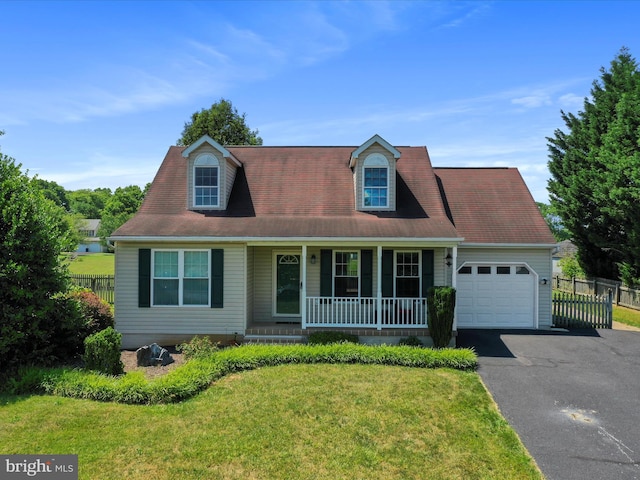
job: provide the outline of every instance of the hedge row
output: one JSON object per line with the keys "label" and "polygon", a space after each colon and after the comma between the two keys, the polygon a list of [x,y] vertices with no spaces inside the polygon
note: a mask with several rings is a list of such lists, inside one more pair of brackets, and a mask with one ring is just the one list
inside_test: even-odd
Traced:
{"label": "hedge row", "polygon": [[347,343],[325,345],[249,345],[221,350],[206,358],[194,358],[163,376],[148,381],[143,372],[138,371],[119,376],[111,376],[83,370],[30,368],[23,370],[19,376],[9,382],[8,393],[15,394],[41,393],[75,398],[117,402],[131,404],[151,404],[176,402],[192,397],[207,388],[211,383],[227,374],[261,367],[295,363],[304,364],[324,363],[345,364],[369,364],[390,365],[421,368],[437,368],[444,367],[462,370],[476,370],[477,358],[474,352],[468,349],[432,349],[407,346],[372,346]]}

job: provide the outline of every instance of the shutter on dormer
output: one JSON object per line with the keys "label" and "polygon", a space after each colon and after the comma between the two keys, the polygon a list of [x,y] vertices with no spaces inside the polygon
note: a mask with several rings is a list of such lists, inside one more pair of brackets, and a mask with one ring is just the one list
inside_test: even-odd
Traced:
{"label": "shutter on dormer", "polygon": [[151,249],[138,249],[138,304],[139,308],[149,308],[151,303]]}
{"label": "shutter on dormer", "polygon": [[427,293],[430,288],[434,286],[434,250],[422,250],[422,297],[425,298],[427,297]]}

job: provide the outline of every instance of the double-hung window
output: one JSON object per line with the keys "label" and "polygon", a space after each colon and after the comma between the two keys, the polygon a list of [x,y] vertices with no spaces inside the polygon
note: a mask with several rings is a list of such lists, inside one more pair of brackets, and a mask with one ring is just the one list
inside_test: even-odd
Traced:
{"label": "double-hung window", "polygon": [[205,154],[200,156],[194,161],[194,170],[193,202],[195,207],[219,207],[220,173],[219,163],[216,157],[210,154]]}
{"label": "double-hung window", "polygon": [[364,208],[387,208],[389,205],[389,166],[387,159],[381,154],[371,154],[365,159],[363,169],[364,176],[363,183],[363,204]]}
{"label": "double-hung window", "polygon": [[334,297],[359,297],[359,256],[357,251],[335,251],[334,276]]}
{"label": "double-hung window", "polygon": [[420,297],[420,256],[418,252],[396,252],[396,297],[403,298],[416,298]]}
{"label": "double-hung window", "polygon": [[210,302],[210,252],[206,250],[153,250],[152,272],[153,306],[167,305],[178,306],[208,306]]}

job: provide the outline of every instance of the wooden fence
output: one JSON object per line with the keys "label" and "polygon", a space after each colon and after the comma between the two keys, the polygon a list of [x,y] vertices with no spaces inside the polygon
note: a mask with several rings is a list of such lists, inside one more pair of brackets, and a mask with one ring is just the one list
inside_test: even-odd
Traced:
{"label": "wooden fence", "polygon": [[613,294],[610,289],[606,295],[592,295],[559,291],[554,291],[552,300],[553,308],[553,322],[556,327],[569,328],[612,328],[612,304]]}
{"label": "wooden fence", "polygon": [[114,299],[115,277],[112,275],[70,275],[72,282],[81,287],[90,289],[103,299],[112,304],[114,303]]}
{"label": "wooden fence", "polygon": [[627,287],[618,281],[600,278],[587,279],[569,278],[563,278],[556,276],[553,283],[555,289],[567,292],[594,295],[602,295],[607,294],[610,289],[613,293],[613,304],[622,306],[633,309],[640,310],[640,289]]}

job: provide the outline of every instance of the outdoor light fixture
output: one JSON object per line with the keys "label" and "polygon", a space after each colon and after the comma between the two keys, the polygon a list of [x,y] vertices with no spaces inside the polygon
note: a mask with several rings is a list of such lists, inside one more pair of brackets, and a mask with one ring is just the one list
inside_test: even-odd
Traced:
{"label": "outdoor light fixture", "polygon": [[310,258],[310,260],[311,264],[315,264],[316,262],[316,255],[314,254],[312,254]]}
{"label": "outdoor light fixture", "polygon": [[445,258],[446,262],[446,264],[448,267],[452,266],[452,257],[450,253],[449,252]]}

